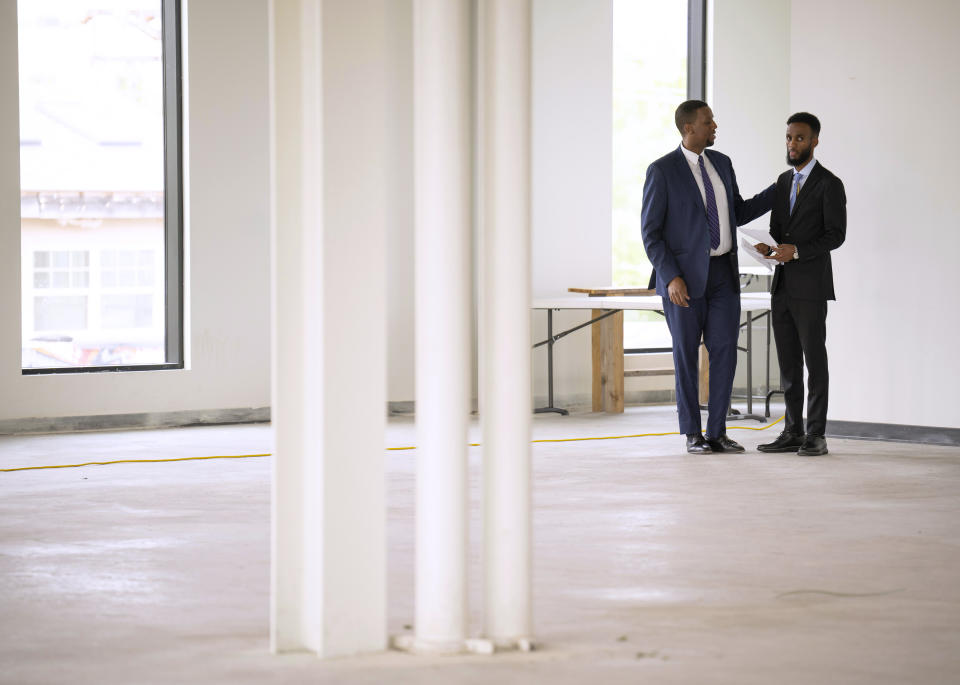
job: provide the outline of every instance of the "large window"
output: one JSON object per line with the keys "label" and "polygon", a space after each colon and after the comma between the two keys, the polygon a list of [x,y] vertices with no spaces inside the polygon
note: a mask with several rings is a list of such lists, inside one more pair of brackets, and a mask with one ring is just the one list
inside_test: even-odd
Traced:
{"label": "large window", "polygon": [[613,280],[616,285],[647,285],[651,268],[642,244],[640,225],[643,186],[648,165],[679,145],[679,136],[674,123],[674,110],[687,96],[688,32],[688,0],[614,0],[613,41],[613,143],[614,237]]}
{"label": "large window", "polygon": [[[679,146],[679,135],[674,122],[674,109],[694,91],[701,91],[703,86],[703,0],[613,0],[613,284],[646,288],[651,272],[651,266],[644,249],[641,234],[642,194],[646,169],[650,163]],[[669,336],[661,318],[651,312],[626,312],[625,317],[625,347],[669,346]],[[702,97],[702,92],[696,92],[693,97]]]}
{"label": "large window", "polygon": [[18,0],[18,24],[20,81],[21,175],[22,367],[25,373],[168,368],[182,367],[182,280],[179,47],[179,6],[177,0]]}

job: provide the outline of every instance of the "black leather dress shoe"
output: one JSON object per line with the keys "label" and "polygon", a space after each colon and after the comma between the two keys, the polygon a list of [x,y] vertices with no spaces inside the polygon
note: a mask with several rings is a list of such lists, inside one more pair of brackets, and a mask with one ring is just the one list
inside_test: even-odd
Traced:
{"label": "black leather dress shoe", "polygon": [[797,452],[800,447],[804,444],[804,436],[801,434],[797,434],[787,431],[783,431],[774,442],[759,445],[758,450],[762,452],[774,453],[785,452]]}
{"label": "black leather dress shoe", "polygon": [[691,454],[709,454],[713,451],[708,443],[700,433],[688,435],[686,437],[687,452]]}
{"label": "black leather dress shoe", "polygon": [[707,437],[706,440],[713,452],[726,453],[741,453],[745,452],[744,447],[731,439],[725,434],[723,434],[716,438]]}
{"label": "black leather dress shoe", "polygon": [[799,449],[797,453],[800,456],[821,456],[828,453],[826,439],[822,436],[810,436],[808,435]]}

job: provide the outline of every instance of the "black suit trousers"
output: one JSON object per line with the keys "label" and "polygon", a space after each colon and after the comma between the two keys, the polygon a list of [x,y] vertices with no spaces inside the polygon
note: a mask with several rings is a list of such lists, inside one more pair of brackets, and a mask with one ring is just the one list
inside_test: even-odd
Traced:
{"label": "black suit trousers", "polygon": [[[826,344],[826,328],[827,302],[823,300],[813,300],[791,297],[781,285],[772,296],[771,319],[776,343],[786,408],[784,429],[793,433],[820,436],[825,434],[828,403],[829,377]],[[808,392],[806,432],[803,421],[804,377],[804,362],[808,373]]]}

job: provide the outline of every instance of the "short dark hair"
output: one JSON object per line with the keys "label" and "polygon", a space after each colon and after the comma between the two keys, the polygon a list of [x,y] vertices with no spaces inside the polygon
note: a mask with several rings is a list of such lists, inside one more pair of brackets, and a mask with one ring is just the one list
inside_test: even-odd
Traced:
{"label": "short dark hair", "polygon": [[693,124],[696,120],[697,112],[702,108],[710,106],[705,102],[700,100],[687,100],[679,105],[675,112],[675,123],[682,136],[685,132],[684,125],[689,124]]}
{"label": "short dark hair", "polygon": [[787,121],[787,125],[795,123],[802,123],[806,124],[810,127],[814,137],[818,137],[821,127],[819,119],[813,114],[806,112],[799,112],[790,116]]}

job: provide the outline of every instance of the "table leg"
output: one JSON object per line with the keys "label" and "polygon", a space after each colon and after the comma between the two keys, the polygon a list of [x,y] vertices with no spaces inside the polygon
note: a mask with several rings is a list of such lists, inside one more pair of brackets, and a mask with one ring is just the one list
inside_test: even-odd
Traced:
{"label": "table leg", "polygon": [[569,415],[568,411],[554,406],[554,387],[553,348],[555,343],[553,333],[553,309],[547,309],[547,338],[548,386],[548,400],[547,407],[535,408],[534,413],[557,413],[563,415]]}
{"label": "table leg", "polygon": [[[592,407],[595,412],[602,411],[609,413],[624,413],[624,362],[623,339],[623,312],[619,311],[591,325],[592,343],[592,371],[593,375],[592,398]],[[595,309],[591,312],[594,318],[605,314],[604,310]]]}
{"label": "table leg", "polygon": [[[765,359],[766,367],[766,373],[765,394],[768,399],[771,391],[770,382],[770,362],[772,317],[769,309],[765,314],[766,318],[766,355]],[[765,417],[770,418],[769,407],[769,398],[765,410]]]}
{"label": "table leg", "polygon": [[748,414],[752,414],[753,395],[752,372],[752,331],[753,315],[751,311],[746,311],[747,321],[747,411]]}
{"label": "table leg", "polygon": [[708,406],[709,400],[709,359],[708,352],[704,344],[701,344],[699,350],[699,402],[702,407]]}
{"label": "table leg", "polygon": [[548,406],[553,407],[554,396],[553,377],[553,328],[552,324],[553,314],[553,310],[547,309],[547,329],[549,341],[547,353],[548,357]]}
{"label": "table leg", "polygon": [[731,413],[727,416],[728,420],[736,420],[753,419],[763,423],[764,417],[753,413],[753,384],[752,361],[752,326],[754,319],[753,311],[747,311],[745,324],[747,335],[746,348],[738,348],[746,352],[747,374],[747,389],[746,393],[747,407],[747,412],[741,415],[737,410],[731,409]]}

